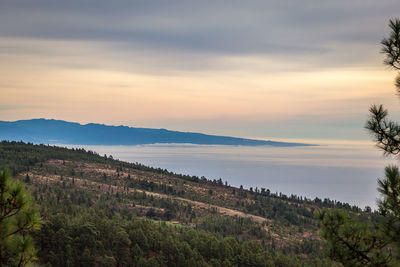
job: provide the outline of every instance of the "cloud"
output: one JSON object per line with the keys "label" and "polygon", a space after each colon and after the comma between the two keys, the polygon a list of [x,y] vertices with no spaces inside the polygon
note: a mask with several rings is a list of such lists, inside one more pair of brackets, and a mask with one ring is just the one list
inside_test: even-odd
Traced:
{"label": "cloud", "polygon": [[[195,66],[197,61],[199,68],[208,68],[207,60],[214,62],[215,58],[237,56],[244,57],[255,56],[263,58],[274,58],[287,61],[289,56],[299,60],[305,61],[307,57],[322,58],[334,58],[344,52],[350,55],[356,50],[354,44],[365,48],[378,43],[386,27],[387,19],[400,13],[400,7],[396,1],[379,2],[375,1],[337,1],[333,2],[319,1],[199,1],[104,1],[64,1],[60,2],[40,1],[3,1],[0,11],[0,35],[4,38],[29,38],[38,39],[106,43],[111,51],[124,51],[128,53],[138,53],[151,54],[165,61],[193,61],[190,65]],[[352,58],[351,62],[340,55],[340,64],[368,63],[369,57]],[[321,67],[337,63],[330,61],[318,62]],[[338,46],[348,48],[350,51],[341,51]],[[183,63],[183,68],[190,64]]]}
{"label": "cloud", "polygon": [[[353,122],[366,112],[373,99],[382,96],[382,102],[393,104],[392,72],[384,72],[378,44],[387,31],[388,19],[400,15],[399,1],[377,1],[373,0],[355,1],[241,1],[237,0],[135,1],[88,0],[84,1],[2,0],[0,6],[0,87],[4,95],[0,102],[4,106],[0,119],[17,119],[31,117],[51,117],[83,122],[102,122],[135,125],[136,121],[146,126],[173,128],[174,125],[196,131],[196,127],[230,129],[239,135],[254,136],[278,135],[279,131],[307,134],[312,133],[317,127],[329,129],[320,132],[330,131],[329,122],[341,121],[342,128],[353,129]],[[8,104],[18,102],[23,109]],[[279,126],[281,121],[288,121],[288,126]],[[317,118],[309,122],[312,112]],[[271,125],[277,130],[266,129]],[[195,121],[202,121],[201,127]]]}

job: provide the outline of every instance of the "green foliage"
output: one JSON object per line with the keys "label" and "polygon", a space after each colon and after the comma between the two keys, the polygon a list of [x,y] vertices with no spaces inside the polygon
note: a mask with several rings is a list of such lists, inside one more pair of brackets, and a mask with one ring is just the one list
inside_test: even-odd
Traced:
{"label": "green foliage", "polygon": [[[186,181],[200,182],[199,177],[179,174],[176,174],[160,168],[154,168],[143,165],[139,163],[130,163],[117,160],[111,156],[107,157],[106,155],[102,156],[92,151],[87,151],[83,148],[71,149],[64,147],[53,146],[41,144],[37,145],[29,143],[10,141],[0,141],[0,166],[4,166],[9,168],[14,176],[15,175],[23,171],[28,171],[30,167],[35,166],[35,164],[46,161],[50,159],[69,160],[85,161],[95,163],[105,163],[118,168],[128,168],[162,174],[167,174]],[[202,182],[208,182],[206,180]]]}
{"label": "green foliage", "polygon": [[[359,212],[359,208],[326,199],[309,199],[297,196],[271,193],[268,189],[241,190],[225,185],[219,179],[214,182],[203,178],[199,181],[187,179],[175,174],[115,160],[109,157],[102,157],[93,152],[77,149],[69,149],[50,146],[27,144],[20,142],[0,142],[0,163],[11,167],[21,181],[25,181],[40,207],[40,212],[45,222],[40,231],[33,233],[34,240],[38,247],[38,255],[41,264],[55,266],[266,266],[329,266],[333,263],[320,253],[324,244],[313,235],[318,227],[312,211],[317,207],[341,207]],[[267,218],[268,222],[258,222],[247,218],[223,216],[215,207],[224,207]],[[200,207],[192,201],[197,201],[215,206]],[[157,197],[158,193],[169,197]],[[234,189],[236,193],[230,194]]]}
{"label": "green foliage", "polygon": [[396,18],[394,19],[389,20],[389,27],[391,31],[389,37],[385,38],[381,41],[382,47],[382,51],[386,56],[384,63],[394,68],[399,70],[400,68],[400,49],[399,51],[400,43],[400,20]]}
{"label": "green foliage", "polygon": [[345,211],[335,210],[329,211],[325,210],[316,213],[321,223],[321,229],[320,233],[322,237],[329,241],[329,254],[332,259],[342,262],[346,266],[386,266],[390,259],[390,252],[386,247],[387,243],[385,241],[384,237],[374,225],[361,222],[354,216]]}
{"label": "green foliage", "polygon": [[41,220],[39,215],[31,200],[30,196],[21,182],[12,179],[9,171],[4,169],[0,171],[0,266],[3,264],[13,266],[23,266],[32,261],[36,260],[35,256],[36,252],[32,239],[28,234],[34,230],[37,230],[41,224]]}
{"label": "green foliage", "polygon": [[249,218],[235,218],[224,216],[225,217],[211,216],[206,216],[196,221],[196,228],[199,229],[214,233],[217,233],[223,236],[234,236],[239,238],[242,237],[245,239],[250,237],[254,237],[258,239],[265,240],[267,236],[266,232],[261,225],[255,222]]}
{"label": "green foliage", "polygon": [[[370,109],[370,116],[366,124],[365,128],[368,129],[379,148],[383,149],[386,155],[399,155],[400,151],[400,125],[397,123],[387,119],[388,111],[381,105],[373,105]],[[396,70],[400,70],[400,19],[393,19],[389,21],[389,27],[391,31],[388,37],[383,39],[381,42],[382,46],[382,53],[384,53],[386,57],[384,63]],[[400,94],[400,75],[396,79],[395,84]]]}
{"label": "green foliage", "polygon": [[324,210],[316,212],[321,224],[320,235],[329,242],[329,253],[332,259],[342,262],[346,266],[398,266],[400,263],[399,259],[400,237],[400,175],[398,167],[394,166],[385,167],[385,178],[378,180],[378,190],[381,194],[381,199],[378,206],[380,215],[377,221],[362,221],[354,215],[348,213],[344,211],[334,210]]}
{"label": "green foliage", "polygon": [[376,142],[377,147],[383,150],[386,155],[399,155],[400,151],[400,126],[398,123],[391,121],[387,119],[388,111],[384,109],[382,105],[373,105],[370,109],[370,115],[365,127],[367,129],[368,129]]}
{"label": "green foliage", "polygon": [[241,241],[234,237],[229,236],[225,237],[212,233],[187,227],[177,227],[163,223],[155,223],[151,220],[134,218],[126,218],[105,208],[84,208],[73,205],[70,214],[58,212],[48,217],[48,222],[41,228],[40,232],[35,233],[35,238],[40,245],[41,249],[39,253],[42,263],[54,266],[91,266],[98,265],[107,266],[107,262],[111,263],[117,262],[119,266],[303,266],[313,263],[319,266],[327,266],[322,264],[325,260],[306,260],[279,252],[267,250],[261,243],[249,241]]}
{"label": "green foliage", "polygon": [[[320,220],[321,228],[320,234],[329,242],[329,253],[332,259],[336,260],[347,266],[400,266],[400,260],[400,174],[397,166],[389,166],[385,168],[385,177],[382,179],[378,179],[378,190],[381,195],[381,198],[378,203],[378,212],[379,216],[374,220],[363,221],[354,215],[343,211],[333,210],[330,211],[326,210],[319,211],[316,215]],[[370,109],[370,115],[365,127],[370,131],[378,147],[383,150],[386,155],[400,155],[400,125],[387,119],[388,113],[381,105],[373,105]],[[391,30],[389,37],[382,40],[382,51],[386,56],[384,63],[397,70],[400,70],[400,19],[395,19],[389,21],[389,26]],[[396,77],[396,85],[400,91],[400,77]]]}
{"label": "green foliage", "polygon": [[[389,36],[381,41],[382,48],[381,52],[386,56],[384,63],[389,66],[396,70],[400,70],[400,20],[396,18],[389,21],[389,27],[391,31]],[[400,76],[397,76],[395,84],[398,90],[400,90]]]}
{"label": "green foliage", "polygon": [[400,255],[399,251],[400,247],[400,175],[399,170],[397,166],[389,166],[385,168],[385,176],[386,178],[382,180],[378,180],[378,190],[381,194],[383,198],[378,201],[379,212],[383,218],[380,224],[381,230],[385,236],[387,241],[390,245],[391,252],[397,259],[400,264]]}

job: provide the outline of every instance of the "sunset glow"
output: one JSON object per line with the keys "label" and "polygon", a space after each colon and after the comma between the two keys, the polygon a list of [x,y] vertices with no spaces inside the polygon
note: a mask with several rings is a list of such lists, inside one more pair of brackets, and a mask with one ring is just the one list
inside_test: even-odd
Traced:
{"label": "sunset glow", "polygon": [[[379,52],[380,34],[386,30],[387,20],[397,7],[387,2],[385,14],[373,13],[374,1],[362,6],[354,4],[350,8],[360,8],[374,16],[350,15],[345,12],[347,5],[338,3],[334,7],[343,11],[343,17],[319,21],[331,31],[331,36],[317,25],[310,26],[309,22],[322,20],[318,17],[302,18],[309,10],[298,9],[299,23],[291,22],[292,10],[282,11],[279,5],[256,4],[263,10],[280,10],[281,16],[267,16],[255,8],[237,13],[238,9],[220,6],[226,16],[218,20],[213,15],[209,21],[201,21],[199,17],[189,18],[183,15],[175,18],[160,14],[155,21],[139,14],[117,10],[115,14],[100,15],[71,4],[72,12],[58,20],[54,14],[65,14],[61,8],[48,5],[47,13],[28,3],[25,9],[10,1],[2,8],[0,43],[1,107],[0,120],[14,120],[34,118],[55,118],[83,123],[94,122],[110,124],[173,129],[265,138],[276,136],[295,138],[335,138],[316,134],[326,122],[336,123],[343,139],[366,139],[361,125],[370,105],[379,101],[396,112],[398,101],[394,98],[393,73],[384,67]],[[294,122],[307,128],[312,124],[314,128],[305,131],[283,126]],[[26,23],[15,24],[11,11],[16,15],[26,16]],[[314,11],[327,12],[332,5],[317,4]],[[199,5],[199,16],[209,14],[209,6]],[[273,28],[267,23],[287,18],[287,24],[276,24]],[[106,24],[94,22],[111,17],[115,19]],[[220,36],[214,36],[217,24],[224,33]],[[256,25],[265,27],[261,35],[254,29]],[[351,125],[357,119],[359,129],[355,132]],[[243,17],[243,23],[233,22],[236,16]],[[83,28],[76,25],[75,20],[83,20]],[[179,9],[192,8],[188,5],[175,5]],[[345,19],[351,27],[340,28]],[[241,29],[238,33],[231,28],[235,25]],[[276,34],[280,29],[285,35]],[[138,8],[146,8],[141,3]],[[277,123],[280,129],[275,131]]]}

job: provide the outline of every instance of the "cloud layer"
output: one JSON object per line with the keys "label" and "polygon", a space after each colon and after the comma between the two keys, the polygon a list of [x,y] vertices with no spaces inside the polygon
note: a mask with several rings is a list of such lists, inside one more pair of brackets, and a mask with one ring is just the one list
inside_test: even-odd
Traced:
{"label": "cloud layer", "polygon": [[[283,135],[288,136],[302,133],[303,137],[311,137],[313,131],[296,130],[283,124],[295,121],[299,125],[324,125],[328,122],[343,121],[339,129],[355,138],[363,135],[362,128],[358,134],[353,133],[349,124],[366,113],[369,105],[376,99],[392,107],[397,105],[392,84],[394,75],[381,65],[382,57],[379,53],[379,42],[387,33],[388,19],[400,15],[400,5],[395,1],[177,1],[18,1],[4,0],[0,5],[0,85],[2,91],[0,120],[10,120],[35,117],[49,117],[85,122],[98,122],[172,128],[177,127],[181,130],[210,131],[225,134],[253,136]],[[259,126],[261,124],[275,125],[274,130]]]}

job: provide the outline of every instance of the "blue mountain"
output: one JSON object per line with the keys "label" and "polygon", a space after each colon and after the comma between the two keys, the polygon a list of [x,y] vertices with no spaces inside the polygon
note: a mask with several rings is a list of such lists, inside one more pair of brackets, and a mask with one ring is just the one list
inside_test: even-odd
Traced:
{"label": "blue mountain", "polygon": [[259,140],[222,136],[210,135],[199,133],[172,131],[164,129],[141,128],[122,126],[110,126],[102,124],[88,123],[90,124],[82,124],[60,120],[48,119],[32,119],[30,120],[21,120],[12,122],[6,121],[0,121],[0,140],[20,141],[36,143],[51,144],[67,144],[90,145],[133,145],[163,143],[185,143],[205,145],[231,145],[254,146],[308,146],[308,144],[280,142]]}

